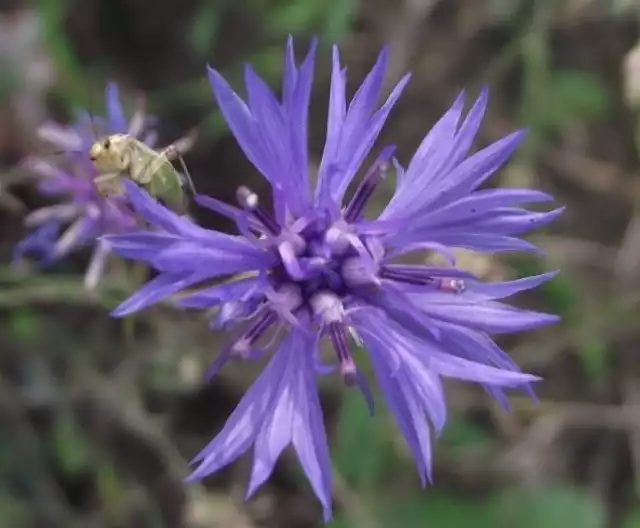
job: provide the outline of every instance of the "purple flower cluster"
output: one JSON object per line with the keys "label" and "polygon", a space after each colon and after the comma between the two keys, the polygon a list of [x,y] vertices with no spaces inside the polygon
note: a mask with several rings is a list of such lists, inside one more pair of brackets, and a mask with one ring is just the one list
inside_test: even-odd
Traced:
{"label": "purple flower cluster", "polygon": [[129,231],[139,225],[126,197],[105,198],[99,194],[93,180],[99,174],[89,157],[89,149],[97,137],[118,133],[127,133],[141,138],[151,146],[155,141],[155,134],[146,130],[148,122],[141,107],[132,117],[130,121],[126,119],[120,102],[117,85],[109,83],[106,89],[106,118],[93,118],[86,112],[80,112],[74,126],[64,126],[54,123],[44,124],[39,131],[40,137],[58,149],[64,156],[60,165],[54,165],[45,158],[32,157],[25,159],[24,166],[39,178],[38,188],[42,195],[61,200],[58,204],[41,208],[28,215],[25,220],[26,226],[34,230],[15,247],[14,261],[19,263],[25,255],[34,258],[43,267],[63,258],[78,248],[95,244],[94,251],[85,275],[85,285],[89,290],[95,287],[101,276],[109,250],[105,242],[98,240],[102,235]]}
{"label": "purple flower cluster", "polygon": [[[404,76],[381,106],[378,102],[389,52],[385,49],[349,103],[346,97],[346,72],[334,47],[326,139],[314,189],[310,184],[307,121],[314,66],[315,42],[301,65],[295,63],[292,40],[288,40],[281,102],[249,65],[245,71],[247,102],[242,100],[216,70],[209,69],[209,79],[221,111],[245,155],[272,185],[273,212],[264,207],[255,193],[243,186],[237,190],[237,207],[200,195],[198,203],[236,221],[239,236],[205,229],[172,213],[135,185],[128,185],[131,202],[153,228],[104,238],[122,256],[148,263],[160,273],[116,309],[115,316],[125,316],[211,278],[229,279],[181,298],[180,306],[201,309],[219,308],[214,325],[236,332],[208,370],[211,377],[230,359],[269,356],[268,364],[234,410],[221,432],[194,458],[197,465],[189,480],[199,479],[222,468],[254,446],[254,462],[247,493],[249,497],[269,476],[284,447],[292,444],[328,519],[331,515],[331,465],[316,379],[337,369],[347,384],[358,386],[373,407],[368,381],[352,354],[355,345],[366,348],[379,386],[413,455],[423,484],[430,480],[432,431],[439,432],[446,422],[443,376],[481,383],[494,396],[506,404],[505,387],[528,387],[539,378],[523,373],[489,335],[532,329],[557,321],[556,316],[513,308],[500,302],[515,293],[536,287],[554,275],[548,274],[508,282],[486,283],[455,267],[454,247],[486,252],[535,251],[535,247],[518,236],[554,220],[563,211],[530,212],[522,204],[553,200],[542,191],[523,189],[479,189],[503,165],[525,136],[518,131],[470,155],[470,150],[488,104],[485,90],[463,117],[464,98],[461,94],[426,136],[405,169],[393,156],[393,147],[383,148],[348,200],[344,195],[370,152],[390,112],[410,78]],[[378,218],[366,218],[363,210],[374,192],[392,171],[396,175],[395,194]],[[403,265],[397,258],[422,249],[440,252],[447,258],[447,266]],[[336,364],[322,363],[319,349],[324,339],[334,347]]]}

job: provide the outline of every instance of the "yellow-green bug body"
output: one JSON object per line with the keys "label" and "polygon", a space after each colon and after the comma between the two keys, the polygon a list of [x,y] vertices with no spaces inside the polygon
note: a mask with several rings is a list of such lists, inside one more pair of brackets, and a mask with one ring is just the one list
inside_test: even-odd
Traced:
{"label": "yellow-green bug body", "polygon": [[193,189],[188,173],[180,174],[172,164],[173,159],[181,159],[181,153],[189,149],[194,141],[193,135],[186,137],[160,151],[155,150],[128,134],[114,134],[96,141],[91,147],[89,155],[100,174],[94,181],[99,191],[105,196],[120,195],[124,193],[123,178],[127,176],[154,196],[162,200],[169,208],[181,213],[187,209],[188,200],[183,186],[187,184]]}

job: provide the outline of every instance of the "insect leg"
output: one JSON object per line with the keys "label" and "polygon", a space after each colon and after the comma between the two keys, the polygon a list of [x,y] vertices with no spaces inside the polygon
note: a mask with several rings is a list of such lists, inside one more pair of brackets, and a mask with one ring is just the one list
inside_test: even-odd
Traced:
{"label": "insect leg", "polygon": [[184,180],[180,182],[182,187],[182,185],[185,185],[188,187],[189,191],[192,195],[192,197],[196,195],[196,191],[195,186],[189,172],[183,157],[180,155],[178,155],[178,161],[180,164],[182,170],[181,179]]}
{"label": "insect leg", "polygon": [[100,194],[106,197],[124,194],[124,189],[122,184],[122,180],[119,173],[109,173],[98,176],[93,180]]}
{"label": "insect leg", "polygon": [[196,192],[194,184],[182,155],[192,148],[197,139],[197,129],[192,129],[183,137],[165,148],[162,152],[170,160],[177,160],[180,164],[183,174],[180,183],[181,187],[187,186],[192,195],[195,196]]}
{"label": "insect leg", "polygon": [[169,157],[169,159],[174,159],[179,155],[183,155],[187,152],[192,149],[196,142],[197,138],[197,130],[192,128],[187,134],[170,145],[164,151],[171,149],[171,153],[174,157]]}
{"label": "insect leg", "polygon": [[143,95],[139,95],[136,99],[136,108],[134,113],[130,121],[129,128],[127,134],[133,137],[138,137],[143,131],[145,125],[146,107],[146,101]]}
{"label": "insect leg", "polygon": [[129,166],[129,174],[132,180],[141,185],[146,185],[152,182],[154,178],[153,177],[163,166],[170,163],[164,151],[157,153],[151,150],[152,156],[147,163],[144,163],[145,158],[139,156],[131,158],[136,160],[135,163],[131,163]]}

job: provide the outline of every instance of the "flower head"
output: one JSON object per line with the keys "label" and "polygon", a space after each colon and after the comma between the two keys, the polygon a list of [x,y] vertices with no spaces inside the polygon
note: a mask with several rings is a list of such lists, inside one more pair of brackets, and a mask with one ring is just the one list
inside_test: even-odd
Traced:
{"label": "flower head", "polygon": [[34,230],[16,246],[13,260],[17,262],[27,255],[34,258],[42,265],[48,265],[63,258],[78,248],[96,243],[85,277],[86,288],[93,289],[100,278],[109,250],[104,241],[97,241],[104,234],[121,233],[135,228],[139,223],[125,196],[102,197],[99,193],[93,181],[99,173],[88,156],[91,145],[97,138],[96,134],[129,133],[135,135],[143,134],[146,140],[153,143],[156,136],[151,132],[146,132],[146,122],[141,107],[127,123],[118,95],[118,88],[113,82],[106,87],[106,118],[91,118],[87,112],[80,112],[77,121],[71,126],[64,126],[53,123],[43,125],[38,134],[66,154],[63,165],[57,166],[40,157],[28,157],[23,166],[39,177],[38,189],[44,196],[60,199],[61,203],[35,210],[26,217],[25,224]]}
{"label": "flower head", "polygon": [[[367,349],[377,381],[414,456],[423,483],[430,479],[431,437],[425,417],[437,433],[446,423],[446,407],[440,378],[451,377],[480,383],[504,402],[504,387],[526,387],[538,378],[523,373],[491,339],[488,334],[520,331],[551,323],[555,316],[516,309],[502,303],[501,299],[544,282],[550,274],[509,282],[485,284],[455,266],[451,246],[484,251],[535,250],[518,236],[555,218],[561,211],[534,213],[521,208],[524,203],[549,201],[552,197],[532,189],[478,190],[479,186],[502,166],[524,135],[519,131],[469,156],[469,151],[488,101],[484,90],[464,119],[461,95],[427,135],[405,170],[393,157],[393,147],[383,148],[349,200],[344,194],[372,148],[387,117],[410,77],[404,76],[381,106],[377,106],[387,59],[386,48],[348,105],[345,94],[346,76],[334,47],[327,134],[315,190],[310,184],[306,138],[315,44],[299,67],[294,61],[292,40],[288,42],[281,102],[249,66],[245,72],[248,102],[244,102],[214,69],[208,73],[220,109],[246,156],[272,185],[273,213],[246,186],[237,189],[238,208],[201,195],[198,203],[235,220],[241,235],[231,235],[202,228],[168,211],[138,187],[127,186],[134,208],[156,229],[107,238],[115,251],[126,257],[146,261],[161,273],[116,309],[115,315],[124,316],[213,277],[233,278],[183,297],[180,306],[203,309],[220,307],[214,325],[225,328],[237,327],[237,332],[213,363],[207,374],[214,375],[229,359],[270,356],[269,363],[232,414],[223,429],[195,459],[198,464],[190,479],[199,479],[223,467],[254,445],[254,461],[248,496],[269,476],[282,449],[292,444],[328,519],[331,512],[331,468],[315,377],[335,369],[320,361],[319,342],[326,339],[335,350],[336,366],[346,383],[360,388],[372,407],[369,385],[351,352],[354,344]],[[378,219],[367,219],[363,210],[373,192],[393,169],[397,177],[395,195]],[[445,267],[397,264],[400,255],[424,249],[442,252],[450,261]]]}
{"label": "flower head", "polygon": [[93,143],[100,137],[115,134],[127,134],[139,139],[151,147],[155,145],[157,138],[157,133],[151,128],[156,122],[155,117],[147,115],[145,111],[143,98],[139,98],[136,110],[128,120],[120,101],[119,89],[116,83],[110,81],[105,88],[105,116],[92,116],[88,111],[81,109],[76,110],[76,119],[71,126],[63,125],[53,122],[47,122],[38,129],[38,137],[64,152],[84,155],[88,154]]}

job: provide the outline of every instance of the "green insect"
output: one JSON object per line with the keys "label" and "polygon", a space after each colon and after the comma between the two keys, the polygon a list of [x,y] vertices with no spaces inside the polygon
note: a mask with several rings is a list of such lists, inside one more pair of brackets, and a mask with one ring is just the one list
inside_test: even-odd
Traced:
{"label": "green insect", "polygon": [[[179,213],[185,213],[189,202],[185,186],[191,194],[196,192],[181,155],[189,150],[195,142],[195,133],[192,133],[159,151],[155,150],[128,134],[113,134],[97,140],[92,146],[89,153],[90,158],[100,173],[94,181],[100,193],[106,196],[120,195],[124,194],[123,177],[128,177],[164,203],[169,208]],[[178,159],[182,166],[184,173],[178,172],[171,162]]]}

